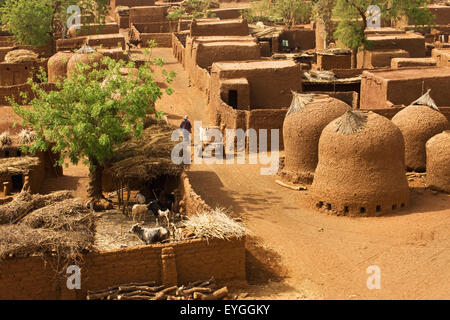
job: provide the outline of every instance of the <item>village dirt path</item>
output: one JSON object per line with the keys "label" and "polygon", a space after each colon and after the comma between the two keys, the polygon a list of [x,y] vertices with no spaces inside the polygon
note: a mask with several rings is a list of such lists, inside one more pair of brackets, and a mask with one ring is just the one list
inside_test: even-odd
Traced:
{"label": "village dirt path", "polygon": [[[353,218],[329,216],[307,208],[307,192],[292,191],[275,184],[276,176],[261,176],[258,165],[237,165],[193,164],[188,172],[192,185],[209,205],[230,208],[236,215],[241,217],[253,234],[248,240],[247,277],[250,285],[247,289],[252,298],[271,299],[449,299],[450,293],[450,195],[436,194],[423,189],[420,181],[415,181],[410,208],[397,215],[377,218]],[[207,124],[206,100],[197,90],[187,87],[187,77],[181,65],[173,58],[171,49],[156,48],[153,55],[163,57],[166,61],[166,69],[176,71],[178,75],[172,86],[177,94],[165,97],[157,103],[157,108],[166,112],[171,123],[177,126],[186,112],[192,120],[202,120]],[[65,172],[64,180],[46,182],[47,188],[54,189],[63,188],[66,182],[82,197],[85,189],[87,170],[83,165],[69,167]],[[372,265],[380,266],[381,274],[381,290],[368,290],[366,283],[369,276],[365,270]]]}
{"label": "village dirt path", "polygon": [[[450,195],[436,194],[424,189],[421,181],[412,182],[411,207],[396,215],[376,218],[351,218],[326,215],[307,208],[307,192],[292,191],[281,187],[275,183],[276,177],[260,175],[260,165],[240,165],[192,164],[188,173],[193,187],[209,205],[229,208],[242,218],[253,234],[249,240],[247,273],[252,297],[274,299],[449,299],[450,292]],[[195,89],[187,88],[186,74],[181,65],[175,63],[166,66],[179,74],[173,86],[177,93],[168,104],[164,98],[161,102],[175,125],[178,116],[188,113],[192,120],[207,120],[205,99]],[[381,272],[381,289],[369,290],[367,286],[367,267],[377,265]],[[166,48],[154,52],[164,57],[170,63],[176,61]]]}

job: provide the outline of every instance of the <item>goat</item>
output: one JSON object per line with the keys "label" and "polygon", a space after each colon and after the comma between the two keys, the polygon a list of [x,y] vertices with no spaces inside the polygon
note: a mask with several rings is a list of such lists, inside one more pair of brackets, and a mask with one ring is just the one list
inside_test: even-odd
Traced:
{"label": "goat", "polygon": [[159,218],[165,217],[167,222],[167,226],[171,225],[170,224],[170,220],[169,217],[170,211],[171,210],[167,209],[164,211],[158,210],[158,221],[159,223]]}
{"label": "goat", "polygon": [[136,225],[133,225],[129,232],[129,233],[133,233],[137,235],[141,241],[142,241],[146,244],[150,244],[160,242],[169,238],[169,231],[165,228],[161,227],[155,228],[145,228],[138,224],[134,224]]}
{"label": "goat", "polygon": [[145,215],[148,211],[147,205],[138,204],[134,204],[132,208],[132,213],[133,221],[137,221],[136,220],[137,215],[139,218],[140,219],[143,214],[145,218]]}
{"label": "goat", "polygon": [[139,192],[140,193],[136,194],[135,198],[139,204],[144,204],[146,203],[146,199],[144,195],[143,194]]}

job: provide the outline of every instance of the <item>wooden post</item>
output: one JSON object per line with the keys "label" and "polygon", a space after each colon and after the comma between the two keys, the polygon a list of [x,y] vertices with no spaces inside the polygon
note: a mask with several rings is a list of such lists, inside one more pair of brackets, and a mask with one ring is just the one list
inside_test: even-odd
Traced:
{"label": "wooden post", "polygon": [[11,183],[9,182],[3,182],[3,193],[5,197],[9,195],[11,191]]}

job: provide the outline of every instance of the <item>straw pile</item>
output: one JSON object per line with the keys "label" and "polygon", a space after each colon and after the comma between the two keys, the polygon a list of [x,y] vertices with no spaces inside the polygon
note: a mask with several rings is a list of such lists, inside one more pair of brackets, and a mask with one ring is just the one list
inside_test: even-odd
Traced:
{"label": "straw pile", "polygon": [[[16,223],[24,217],[29,213],[35,210],[42,208],[51,204],[57,202],[67,199],[72,198],[72,195],[70,191],[60,191],[45,195],[39,195],[41,194],[32,195],[26,192],[21,193],[13,199],[10,203],[0,206],[0,224],[12,224]],[[16,158],[20,160],[24,158]]]}
{"label": "straw pile", "polygon": [[4,147],[9,146],[12,144],[12,141],[10,133],[7,131],[6,131],[1,134],[0,135],[0,147]]}
{"label": "straw pile", "polygon": [[34,131],[26,129],[22,129],[20,133],[18,135],[20,145],[21,144],[27,144],[31,143],[35,140],[35,136],[36,136]]}
{"label": "straw pile", "polygon": [[31,204],[26,207],[28,214],[17,224],[11,224],[0,226],[0,260],[11,256],[46,255],[55,255],[67,264],[75,259],[80,258],[82,253],[87,250],[91,250],[94,241],[95,217],[89,210],[84,207],[82,199],[73,199],[67,191],[63,191],[44,196],[32,196],[23,192],[13,200],[12,206],[6,205],[0,206],[2,211],[11,212],[12,207],[17,207],[20,212],[24,211],[24,201]]}
{"label": "straw pile", "polygon": [[219,239],[228,239],[235,238],[239,239],[248,234],[248,231],[244,225],[230,218],[222,208],[217,208],[210,212],[202,212],[188,218],[184,223],[186,233],[193,235],[194,238],[203,238],[210,239],[214,238]]}
{"label": "straw pile", "polygon": [[18,50],[13,50],[8,52],[3,60],[7,63],[11,63],[30,62],[34,62],[38,60],[38,54],[32,51],[23,49],[16,49]]}

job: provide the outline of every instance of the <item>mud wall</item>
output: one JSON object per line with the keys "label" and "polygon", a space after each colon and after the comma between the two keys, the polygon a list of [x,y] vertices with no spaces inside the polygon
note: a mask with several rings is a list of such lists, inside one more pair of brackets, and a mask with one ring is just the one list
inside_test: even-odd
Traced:
{"label": "mud wall", "polygon": [[184,214],[187,216],[191,216],[199,212],[209,211],[213,209],[208,205],[205,202],[195,191],[192,186],[186,174],[182,173],[180,181],[179,189],[182,191],[183,195],[182,200],[184,203]]}
{"label": "mud wall", "polygon": [[286,30],[280,34],[278,38],[279,48],[282,48],[282,41],[287,39],[288,43],[288,46],[283,48],[287,48],[291,50],[297,49],[300,50],[305,50],[314,49],[316,46],[315,30],[311,29],[303,28],[298,29]]}
{"label": "mud wall", "polygon": [[241,15],[241,9],[239,8],[222,8],[218,9],[214,9],[210,10],[215,16],[216,17],[222,20],[227,19],[236,19],[240,17]]}
{"label": "mud wall", "polygon": [[260,60],[260,49],[256,42],[249,42],[224,42],[202,43],[195,43],[193,49],[193,59],[197,65],[203,68],[211,67],[214,62],[227,61]]}
{"label": "mud wall", "polygon": [[121,6],[127,6],[131,8],[131,7],[140,6],[150,6],[155,4],[155,0],[110,0],[110,6],[112,9],[113,11],[116,7]]}
{"label": "mud wall", "polygon": [[431,95],[438,106],[448,106],[450,99],[450,92],[448,89],[450,86],[450,68],[403,68],[384,71],[364,71],[362,75],[361,88],[361,98],[360,109],[374,109],[391,107],[393,105],[408,105],[419,97],[429,89],[431,89]]}
{"label": "mud wall", "polygon": [[391,60],[394,58],[409,58],[410,56],[409,52],[399,49],[393,49],[389,50],[366,50],[358,52],[357,57],[357,69],[370,69],[383,67],[387,67],[391,66]]}
{"label": "mud wall", "polygon": [[148,41],[153,40],[157,43],[158,47],[164,47],[168,48],[172,47],[172,34],[170,33],[144,33],[140,35],[140,38],[142,42],[141,47],[148,47]]}
{"label": "mud wall", "polygon": [[154,22],[161,22],[166,21],[166,17],[168,6],[150,6],[146,5],[148,6],[144,6],[130,7],[129,20],[130,24],[134,24]]}
{"label": "mud wall", "polygon": [[[22,92],[26,93],[30,100],[33,99],[33,93],[29,84],[20,84],[22,85],[6,86],[0,86],[0,105],[10,105],[9,100],[8,102],[8,97],[13,98],[17,102],[22,103],[23,99],[20,94]],[[42,84],[41,86],[47,91],[55,90],[57,88],[52,84]]]}
{"label": "mud wall", "polygon": [[344,69],[350,69],[351,67],[351,55],[324,55],[318,54],[317,57],[317,66],[319,70],[323,70]]}
{"label": "mud wall", "polygon": [[[213,276],[221,283],[236,282],[245,283],[245,239],[221,240],[214,239],[208,241],[199,239],[175,243],[144,246],[97,253],[91,253],[84,256],[84,263],[81,267],[81,290],[68,290],[66,286],[66,278],[55,278],[56,262],[53,258],[43,259],[39,257],[13,258],[0,262],[0,299],[85,299],[88,290],[101,290],[113,285],[139,282],[156,281],[157,283],[180,284],[196,280],[207,279]],[[168,251],[173,252],[177,272],[162,267],[161,254]]]}
{"label": "mud wall", "polygon": [[191,24],[190,32],[191,36],[244,36],[249,34],[249,29],[246,20],[228,20],[208,22],[197,22],[195,19]]}
{"label": "mud wall", "polygon": [[79,37],[67,39],[60,39],[56,40],[56,50],[59,51],[73,51],[73,50],[81,48],[83,44],[87,43],[87,37],[85,36],[83,37]]}
{"label": "mud wall", "polygon": [[412,34],[376,35],[371,35],[367,36],[368,40],[372,42],[372,46],[371,50],[384,50],[401,49],[407,51],[412,58],[416,58],[425,57],[425,38],[418,34],[410,33]]}
{"label": "mud wall", "polygon": [[225,62],[214,63],[211,72],[211,91],[213,95],[219,95],[212,90],[216,90],[213,86],[220,88],[219,82],[226,79],[247,78],[250,88],[250,109],[270,109],[288,107],[292,100],[291,91],[302,92],[300,73],[300,65],[286,61],[282,62],[262,61],[253,61],[255,62],[229,63]]}
{"label": "mud wall", "polygon": [[9,86],[18,85],[26,83],[28,78],[33,74],[31,73],[40,67],[44,65],[33,62],[13,63],[8,63],[2,62],[4,63],[0,63],[0,86]]}
{"label": "mud wall", "polygon": [[185,67],[185,47],[182,42],[181,40],[184,35],[184,42],[185,40],[187,35],[183,34],[180,34],[172,33],[172,45],[173,55],[182,66]]}
{"label": "mud wall", "polygon": [[94,24],[82,25],[80,29],[79,30],[73,29],[69,30],[69,35],[72,37],[91,35],[100,34],[118,34],[119,32],[119,27],[117,23],[106,23],[104,24]]}

